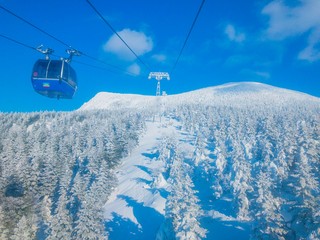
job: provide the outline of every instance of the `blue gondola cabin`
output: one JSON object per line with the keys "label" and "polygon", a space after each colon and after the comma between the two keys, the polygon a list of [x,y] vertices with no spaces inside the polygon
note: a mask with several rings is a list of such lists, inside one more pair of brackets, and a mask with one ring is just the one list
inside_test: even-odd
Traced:
{"label": "blue gondola cabin", "polygon": [[71,99],[75,93],[77,89],[77,85],[76,74],[70,64],[64,60],[53,60],[39,59],[34,65],[32,75],[32,84],[35,91],[42,95],[52,98],[59,98]]}

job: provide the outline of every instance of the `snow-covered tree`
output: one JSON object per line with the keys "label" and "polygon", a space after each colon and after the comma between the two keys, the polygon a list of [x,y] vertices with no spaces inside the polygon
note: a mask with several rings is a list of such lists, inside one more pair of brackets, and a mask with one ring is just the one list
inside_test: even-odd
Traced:
{"label": "snow-covered tree", "polygon": [[320,225],[319,219],[320,197],[319,180],[316,176],[316,174],[313,169],[311,163],[309,162],[303,146],[299,148],[299,156],[295,164],[296,167],[291,179],[295,183],[292,184],[294,197],[294,205],[291,206],[291,210],[295,213],[292,221],[292,225],[294,230],[299,237],[306,237],[306,234],[316,230],[315,229]]}
{"label": "snow-covered tree", "polygon": [[197,198],[193,183],[187,172],[188,167],[183,161],[182,157],[179,153],[175,158],[172,166],[170,172],[170,177],[169,182],[171,190],[170,195],[167,200],[166,207],[166,218],[172,225],[174,234],[176,239],[185,240],[195,240],[204,238],[206,235],[206,230],[200,226],[199,220],[203,216],[203,212],[199,205],[199,199]]}
{"label": "snow-covered tree", "polygon": [[47,238],[48,240],[59,239],[72,239],[72,224],[71,220],[70,213],[67,208],[67,198],[65,189],[61,189],[60,194],[59,200],[58,201],[57,206],[53,214],[49,223],[48,229],[48,233],[49,233]]}
{"label": "snow-covered tree", "polygon": [[227,158],[227,152],[225,143],[226,139],[226,137],[225,132],[221,130],[221,124],[218,131],[218,129],[213,132],[214,140],[214,149],[213,153],[215,157],[215,160],[212,167],[211,168],[211,177],[213,182],[212,184],[213,194],[215,198],[220,198],[222,195],[224,190],[226,190],[226,186],[230,184],[225,183],[229,181],[228,176],[225,171],[227,167],[228,163]]}
{"label": "snow-covered tree", "polygon": [[257,195],[255,200],[253,218],[256,220],[253,225],[252,235],[252,239],[278,239],[283,240],[287,239],[287,235],[288,231],[287,227],[286,222],[281,212],[283,201],[281,197],[274,196],[272,192],[273,188],[273,184],[271,180],[271,176],[269,172],[265,172],[261,170],[257,177],[256,188],[257,186]]}
{"label": "snow-covered tree", "polygon": [[31,222],[30,221],[31,220],[29,217],[29,220],[24,216],[22,216],[22,217],[19,221],[15,229],[14,230],[13,235],[9,238],[12,240],[22,240],[20,239],[27,240],[31,240],[35,239],[37,227]]}
{"label": "snow-covered tree", "polygon": [[[215,202],[231,199],[236,209],[235,215],[238,219],[252,221],[254,238],[267,239],[319,239],[320,209],[319,189],[320,149],[320,113],[318,101],[303,100],[294,96],[270,95],[261,90],[257,99],[251,91],[246,92],[246,98],[237,96],[237,91],[225,94],[221,92],[207,102],[204,96],[188,101],[179,101],[166,104],[162,117],[171,118],[171,122],[178,122],[174,133],[170,136],[156,136],[162,139],[158,152],[157,163],[165,162],[163,168],[158,169],[158,176],[164,177],[163,182],[168,182],[171,187],[167,201],[165,229],[171,229],[173,238],[188,239],[196,239],[205,238],[205,231],[198,222],[203,218],[203,208],[215,210]],[[101,110],[66,112],[20,113],[0,113],[0,239],[28,238],[38,232],[44,231],[46,239],[79,239],[107,237],[102,224],[103,205],[116,185],[114,170],[118,167],[121,161],[139,143],[139,137],[144,132],[146,119],[151,119],[155,111],[144,107],[144,110]],[[204,200],[203,192],[197,193],[198,182],[196,173],[201,176],[209,197]],[[191,149],[188,156],[181,151],[180,141]],[[185,139],[177,139],[176,132],[184,135]],[[30,231],[22,232],[27,227]]]}
{"label": "snow-covered tree", "polygon": [[8,239],[9,230],[6,225],[5,221],[5,217],[1,204],[0,206],[0,239]]}

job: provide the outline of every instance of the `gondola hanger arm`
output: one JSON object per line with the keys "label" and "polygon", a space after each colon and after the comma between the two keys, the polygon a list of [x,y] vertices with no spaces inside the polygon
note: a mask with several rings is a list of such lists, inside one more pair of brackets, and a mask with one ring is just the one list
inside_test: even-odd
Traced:
{"label": "gondola hanger arm", "polygon": [[50,59],[50,55],[54,52],[54,50],[50,48],[44,49],[43,50],[43,45],[41,45],[37,47],[36,50],[44,54],[45,54],[45,59],[48,60]]}

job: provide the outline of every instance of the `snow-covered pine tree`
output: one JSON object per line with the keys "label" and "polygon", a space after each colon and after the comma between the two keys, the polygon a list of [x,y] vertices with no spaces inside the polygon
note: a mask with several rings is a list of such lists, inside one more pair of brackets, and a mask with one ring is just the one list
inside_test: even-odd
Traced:
{"label": "snow-covered pine tree", "polygon": [[213,153],[215,160],[212,167],[210,172],[211,174],[213,194],[215,198],[220,198],[222,195],[224,190],[226,190],[226,186],[230,183],[226,184],[226,182],[230,182],[229,181],[227,174],[225,174],[225,170],[227,166],[228,162],[227,161],[227,151],[225,143],[226,141],[226,136],[224,130],[224,124],[222,123],[218,123],[220,124],[216,127],[217,129],[212,133],[213,135],[213,139],[214,149]]}
{"label": "snow-covered pine tree", "polygon": [[165,168],[163,172],[164,172],[164,177],[166,180],[170,177],[170,173],[173,162],[177,153],[176,154],[177,148],[177,141],[175,137],[173,136],[163,136],[160,142],[159,151],[159,155],[158,160],[164,162],[165,164],[164,168]]}
{"label": "snow-covered pine tree", "polygon": [[66,191],[63,187],[60,191],[60,196],[55,210],[48,227],[48,236],[46,240],[65,239],[72,239],[72,223],[70,215],[70,213],[67,208],[68,200],[66,195],[67,195]]}
{"label": "snow-covered pine tree", "polygon": [[304,238],[311,232],[316,230],[320,224],[319,219],[318,212],[320,208],[320,197],[319,181],[306,154],[302,143],[298,151],[299,153],[298,158],[295,163],[296,166],[294,175],[292,175],[292,181],[295,181],[292,185],[295,198],[294,204],[290,209],[295,213],[291,224],[293,229],[296,233],[299,238]]}
{"label": "snow-covered pine tree", "polygon": [[1,204],[0,207],[0,239],[8,239],[9,231],[5,221],[5,217]]}
{"label": "snow-covered pine tree", "polygon": [[[192,181],[187,172],[189,167],[183,161],[183,157],[181,154],[177,154],[172,165],[170,172],[170,177],[169,182],[171,191],[166,203],[166,221],[169,221],[168,225],[171,226],[176,239],[183,240],[198,240],[204,238],[206,235],[206,230],[200,226],[199,220],[203,216],[203,212],[198,204],[199,200],[196,195],[196,191],[193,190],[194,186]],[[173,235],[169,233],[167,236]]]}
{"label": "snow-covered pine tree", "polygon": [[28,219],[24,216],[22,216],[14,230],[12,236],[10,236],[10,240],[31,240],[35,239],[36,235],[37,226],[32,223],[30,218]]}
{"label": "snow-covered pine tree", "polygon": [[75,239],[100,240],[106,239],[106,234],[104,233],[103,214],[102,208],[103,202],[98,198],[100,194],[96,192],[100,189],[98,183],[94,182],[91,187],[86,193],[84,198],[85,199],[81,201],[81,205],[77,214],[78,218],[75,222],[75,227],[72,238]]}
{"label": "snow-covered pine tree", "polygon": [[281,210],[283,202],[283,199],[279,197],[273,195],[273,183],[271,179],[271,174],[267,171],[265,169],[261,169],[259,174],[257,175],[256,184],[256,189],[257,195],[254,203],[252,209],[252,215],[255,220],[253,224],[252,229],[251,239],[273,239],[286,240],[288,231],[287,225],[285,220],[282,215]]}
{"label": "snow-covered pine tree", "polygon": [[245,157],[245,151],[240,144],[239,141],[234,140],[232,143],[232,175],[233,175],[231,183],[236,209],[237,207],[237,217],[239,220],[246,221],[250,219],[249,212],[250,202],[248,197],[248,193],[253,191],[252,185],[251,172],[251,165],[249,161]]}
{"label": "snow-covered pine tree", "polygon": [[205,136],[200,133],[198,133],[195,140],[195,149],[193,153],[192,162],[193,160],[192,164],[196,167],[198,167],[200,163],[202,166],[208,164],[208,158],[207,156],[208,152],[206,149],[207,144],[206,141]]}

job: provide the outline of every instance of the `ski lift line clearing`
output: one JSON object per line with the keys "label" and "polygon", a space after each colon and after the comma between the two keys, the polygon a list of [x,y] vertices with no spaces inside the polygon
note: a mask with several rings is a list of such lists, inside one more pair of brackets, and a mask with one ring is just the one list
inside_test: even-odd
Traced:
{"label": "ski lift line clearing", "polygon": [[40,47],[38,50],[46,55],[45,59],[39,59],[34,65],[31,78],[33,89],[38,93],[44,96],[51,98],[57,98],[72,99],[77,89],[77,79],[76,74],[74,70],[70,65],[73,56],[81,54],[75,50],[67,50],[70,56],[66,59],[52,60],[49,56],[53,51],[50,49],[42,50]]}

